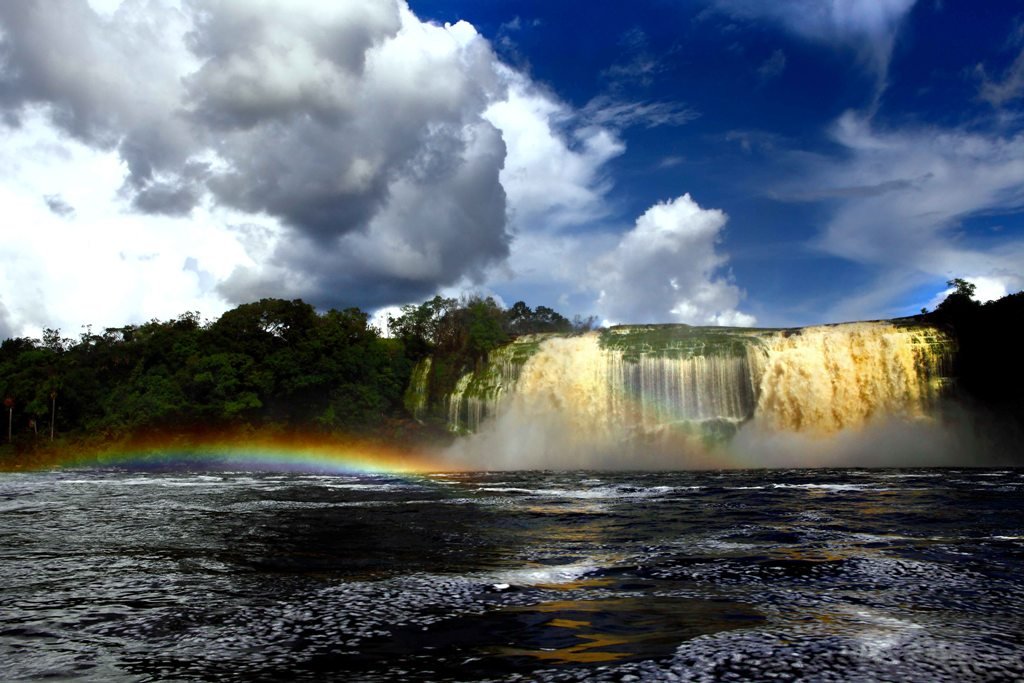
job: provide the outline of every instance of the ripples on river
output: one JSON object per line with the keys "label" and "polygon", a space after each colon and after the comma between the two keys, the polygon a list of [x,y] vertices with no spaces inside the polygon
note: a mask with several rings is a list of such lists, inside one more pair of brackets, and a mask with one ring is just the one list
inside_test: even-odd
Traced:
{"label": "ripples on river", "polygon": [[1009,680],[1024,678],[1024,470],[815,470],[648,474],[568,473],[489,473],[411,477],[93,470],[0,475],[0,679],[171,680],[766,680]]}

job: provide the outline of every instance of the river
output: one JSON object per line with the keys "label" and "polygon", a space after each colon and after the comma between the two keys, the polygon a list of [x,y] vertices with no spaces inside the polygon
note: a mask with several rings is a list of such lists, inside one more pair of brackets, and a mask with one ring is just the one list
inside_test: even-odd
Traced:
{"label": "river", "polygon": [[672,680],[1007,680],[1024,678],[1024,469],[782,470],[652,473],[566,472],[505,472],[409,476],[230,471],[86,469],[0,475],[0,678],[116,681],[423,680],[587,681]]}

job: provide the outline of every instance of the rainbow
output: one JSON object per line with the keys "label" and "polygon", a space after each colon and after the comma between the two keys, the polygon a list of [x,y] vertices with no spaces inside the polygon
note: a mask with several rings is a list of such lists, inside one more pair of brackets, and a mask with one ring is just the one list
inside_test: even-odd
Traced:
{"label": "rainbow", "polygon": [[437,457],[411,451],[405,451],[376,444],[312,439],[274,438],[241,439],[222,438],[184,441],[151,439],[116,445],[69,447],[40,455],[23,462],[18,469],[116,468],[139,469],[205,469],[247,471],[274,471],[333,474],[393,474],[400,475],[459,470]]}

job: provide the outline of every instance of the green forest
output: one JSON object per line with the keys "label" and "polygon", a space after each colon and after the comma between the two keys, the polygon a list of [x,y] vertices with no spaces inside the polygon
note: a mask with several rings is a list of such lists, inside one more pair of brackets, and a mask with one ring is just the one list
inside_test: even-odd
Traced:
{"label": "green forest", "polygon": [[62,336],[60,330],[46,329],[41,339],[13,338],[0,343],[0,395],[4,400],[2,453],[31,451],[62,440],[120,440],[141,434],[252,433],[304,433],[360,435],[401,439],[424,427],[411,421],[403,408],[403,396],[415,363],[429,353],[444,360],[436,366],[449,376],[433,380],[441,387],[484,358],[489,350],[518,334],[590,328],[593,319],[571,321],[548,307],[532,309],[522,301],[505,310],[489,298],[448,299],[438,296],[422,304],[404,306],[382,332],[369,324],[368,314],[356,308],[320,312],[302,300],[266,299],[236,307],[214,321],[201,321],[197,313],[186,313],[170,320],[84,331],[77,339]]}

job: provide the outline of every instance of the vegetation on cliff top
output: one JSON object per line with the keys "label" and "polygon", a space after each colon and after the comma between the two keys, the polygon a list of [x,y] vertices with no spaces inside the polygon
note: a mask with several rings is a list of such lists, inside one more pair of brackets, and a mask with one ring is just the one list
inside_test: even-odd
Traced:
{"label": "vegetation on cliff top", "polygon": [[701,356],[744,357],[751,342],[757,343],[762,337],[776,331],[765,329],[719,327],[693,327],[685,325],[644,325],[640,326],[616,326],[602,331],[600,341],[602,348],[616,349],[621,351],[626,361],[637,361],[642,356],[685,359]]}

